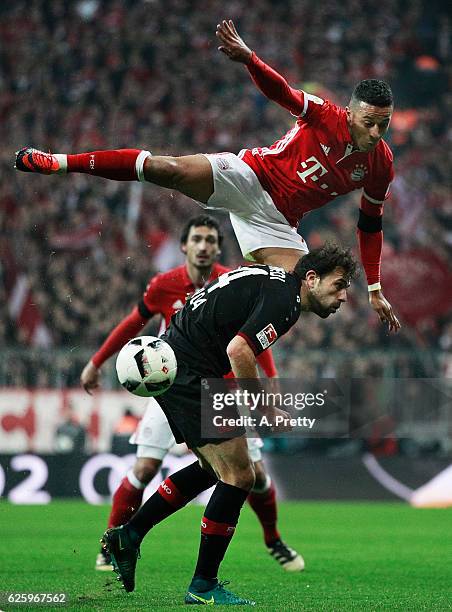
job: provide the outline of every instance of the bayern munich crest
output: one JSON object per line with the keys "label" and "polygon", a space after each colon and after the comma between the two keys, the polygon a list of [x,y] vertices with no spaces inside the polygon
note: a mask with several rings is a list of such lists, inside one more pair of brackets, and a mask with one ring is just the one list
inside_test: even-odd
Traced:
{"label": "bayern munich crest", "polygon": [[354,169],[353,170],[350,175],[351,179],[352,180],[356,182],[362,181],[367,173],[368,173],[368,167],[363,164],[356,164]]}

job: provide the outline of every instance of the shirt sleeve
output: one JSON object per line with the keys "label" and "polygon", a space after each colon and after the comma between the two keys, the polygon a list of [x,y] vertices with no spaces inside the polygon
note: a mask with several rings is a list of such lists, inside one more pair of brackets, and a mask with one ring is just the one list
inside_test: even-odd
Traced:
{"label": "shirt sleeve", "polygon": [[390,196],[390,185],[394,177],[393,160],[392,152],[386,143],[382,142],[382,148],[374,161],[369,178],[365,181],[360,206],[360,219],[357,232],[360,255],[369,287],[381,281],[381,258],[383,243],[382,218],[385,200]]}
{"label": "shirt sleeve", "polygon": [[259,355],[270,346],[281,336],[289,330],[298,318],[299,312],[299,303],[296,308],[292,303],[293,299],[285,287],[277,293],[274,284],[269,289],[265,284],[255,303],[254,308],[237,334],[246,340],[246,341],[256,356]]}
{"label": "shirt sleeve", "polygon": [[262,369],[268,378],[276,377],[278,373],[276,367],[273,356],[272,349],[270,348],[264,351],[258,356],[257,360],[259,365]]}
{"label": "shirt sleeve", "polygon": [[[160,291],[160,275],[158,274],[152,278],[148,284],[143,295],[142,299],[139,304],[140,312],[145,316],[149,318],[158,313],[161,312],[161,295],[159,295]],[[145,315],[145,310],[147,311]]]}
{"label": "shirt sleeve", "polygon": [[139,333],[147,323],[147,319],[140,314],[138,307],[134,307],[131,313],[122,320],[110,333],[106,340],[92,358],[94,365],[98,368],[110,357],[121,349],[125,344]]}
{"label": "shirt sleeve", "polygon": [[364,269],[368,285],[370,286],[380,282],[381,278],[381,258],[383,242],[383,231],[373,232],[365,232],[357,228],[357,235],[361,261]]}
{"label": "shirt sleeve", "polygon": [[368,204],[373,204],[380,207],[390,195],[390,185],[394,178],[393,156],[391,151],[387,145],[382,141],[383,145],[381,153],[375,157],[369,176],[365,179],[362,197]]}
{"label": "shirt sleeve", "polygon": [[271,67],[264,62],[253,52],[251,60],[247,67],[254,82],[261,92],[268,98],[291,112],[295,116],[308,121],[310,117],[316,114],[326,102],[323,99],[290,86],[284,77]]}

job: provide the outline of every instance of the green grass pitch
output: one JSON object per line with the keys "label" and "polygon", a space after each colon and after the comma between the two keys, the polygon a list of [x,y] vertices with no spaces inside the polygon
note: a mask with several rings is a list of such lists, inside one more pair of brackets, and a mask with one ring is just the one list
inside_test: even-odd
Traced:
{"label": "green grass pitch", "polygon": [[[279,611],[288,610],[336,611],[413,610],[452,610],[452,510],[417,510],[398,503],[352,503],[310,502],[309,503],[280,503],[280,524],[283,538],[304,555],[307,566],[305,571],[296,575],[285,573],[269,556],[264,549],[259,525],[248,506],[243,510],[239,526],[222,567],[220,578],[231,580],[230,588],[238,594],[257,600],[257,609]],[[184,594],[194,566],[198,548],[201,507],[190,506],[159,526],[145,539],[137,569],[137,586],[134,593],[126,594],[110,574],[94,571],[94,561],[109,508],[90,506],[80,501],[63,501],[44,506],[14,506],[4,502],[0,503],[0,592],[67,592],[69,603],[66,607],[32,606],[11,606],[1,599],[0,610],[42,609],[150,611],[182,608]]]}

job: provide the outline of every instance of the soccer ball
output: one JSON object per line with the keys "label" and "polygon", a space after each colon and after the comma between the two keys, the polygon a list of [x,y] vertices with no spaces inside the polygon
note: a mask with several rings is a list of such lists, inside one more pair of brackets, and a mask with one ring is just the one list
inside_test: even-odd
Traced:
{"label": "soccer ball", "polygon": [[124,388],[136,395],[143,397],[151,397],[160,395],[169,389],[174,381],[177,371],[177,363],[175,355],[170,345],[162,339],[152,336],[140,336],[129,341],[120,351],[116,360],[116,370],[119,381]]}

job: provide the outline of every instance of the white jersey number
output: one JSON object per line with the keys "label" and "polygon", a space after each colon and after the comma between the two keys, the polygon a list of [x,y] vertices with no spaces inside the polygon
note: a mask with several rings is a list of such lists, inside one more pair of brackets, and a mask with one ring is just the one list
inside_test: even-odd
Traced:
{"label": "white jersey number", "polygon": [[189,303],[190,307],[195,310],[200,306],[207,301],[207,295],[216,290],[228,286],[232,281],[249,276],[264,275],[268,276],[269,275],[267,271],[263,269],[250,267],[244,267],[224,273],[217,278],[207,289],[203,288],[199,290],[190,298]]}

